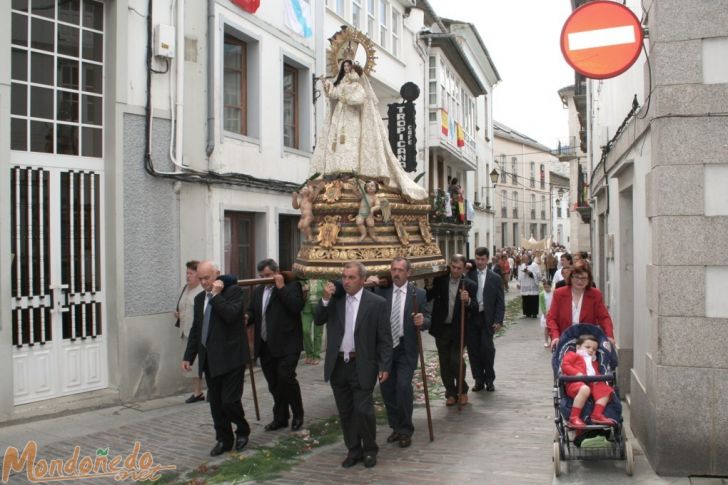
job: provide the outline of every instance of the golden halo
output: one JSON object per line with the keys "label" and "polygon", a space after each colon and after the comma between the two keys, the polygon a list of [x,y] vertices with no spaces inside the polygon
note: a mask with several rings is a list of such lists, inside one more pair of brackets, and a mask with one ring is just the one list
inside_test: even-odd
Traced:
{"label": "golden halo", "polygon": [[366,61],[362,68],[364,73],[368,75],[373,72],[376,61],[375,49],[373,41],[360,31],[343,25],[342,29],[329,38],[330,48],[327,53],[327,70],[330,76],[336,77],[339,71],[341,62],[347,59],[354,61],[357,50],[360,46],[364,48],[366,53]]}

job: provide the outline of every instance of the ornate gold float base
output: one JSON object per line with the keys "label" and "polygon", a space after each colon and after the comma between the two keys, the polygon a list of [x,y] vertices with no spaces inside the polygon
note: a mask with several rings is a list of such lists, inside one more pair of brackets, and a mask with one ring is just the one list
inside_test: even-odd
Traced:
{"label": "ornate gold float base", "polygon": [[392,259],[398,256],[406,257],[411,263],[413,276],[440,272],[446,269],[446,263],[438,247],[433,240],[428,219],[431,208],[428,202],[409,202],[396,189],[382,185],[378,187],[377,198],[383,210],[374,212],[374,224],[372,228],[364,225],[367,234],[362,241],[360,224],[366,217],[357,218],[362,208],[361,192],[367,179],[342,176],[333,179],[315,180],[310,183],[315,196],[313,207],[312,239],[303,242],[293,267],[294,272],[305,278],[336,278],[341,276],[344,263],[351,261],[361,261],[371,273],[388,273]]}

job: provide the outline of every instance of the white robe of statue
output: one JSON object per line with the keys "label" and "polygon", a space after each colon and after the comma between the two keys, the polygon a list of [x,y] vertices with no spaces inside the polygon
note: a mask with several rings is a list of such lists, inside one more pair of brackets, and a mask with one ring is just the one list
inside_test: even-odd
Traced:
{"label": "white robe of statue", "polygon": [[357,176],[363,176],[378,179],[391,186],[398,187],[405,196],[412,200],[425,200],[428,196],[425,189],[413,181],[404,170],[391,149],[384,125],[381,120],[377,107],[378,100],[366,76],[360,76],[353,70],[344,76],[338,86],[334,86],[328,81],[324,81],[324,91],[330,101],[330,116],[325,123],[312,157],[310,173],[330,174],[355,172]]}

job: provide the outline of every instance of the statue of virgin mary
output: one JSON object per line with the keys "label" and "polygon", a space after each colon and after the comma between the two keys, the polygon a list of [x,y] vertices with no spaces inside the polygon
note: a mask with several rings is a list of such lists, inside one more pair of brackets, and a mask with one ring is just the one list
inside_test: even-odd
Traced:
{"label": "statue of virgin mary", "polygon": [[369,177],[391,186],[399,188],[404,196],[413,201],[427,199],[428,195],[425,189],[412,180],[404,170],[391,149],[386,132],[377,108],[378,100],[365,73],[360,66],[348,58],[341,62],[338,75],[334,82],[323,79],[323,90],[330,102],[328,115],[311,160],[310,174],[319,173],[325,175],[354,173],[358,176]]}

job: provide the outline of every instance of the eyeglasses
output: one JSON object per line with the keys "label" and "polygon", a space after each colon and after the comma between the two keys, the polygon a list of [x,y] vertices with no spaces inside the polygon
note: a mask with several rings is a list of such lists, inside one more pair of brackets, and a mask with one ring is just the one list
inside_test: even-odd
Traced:
{"label": "eyeglasses", "polygon": [[588,276],[577,276],[575,275],[570,277],[572,278],[570,279],[575,280],[580,280],[585,281],[583,280],[588,280]]}

